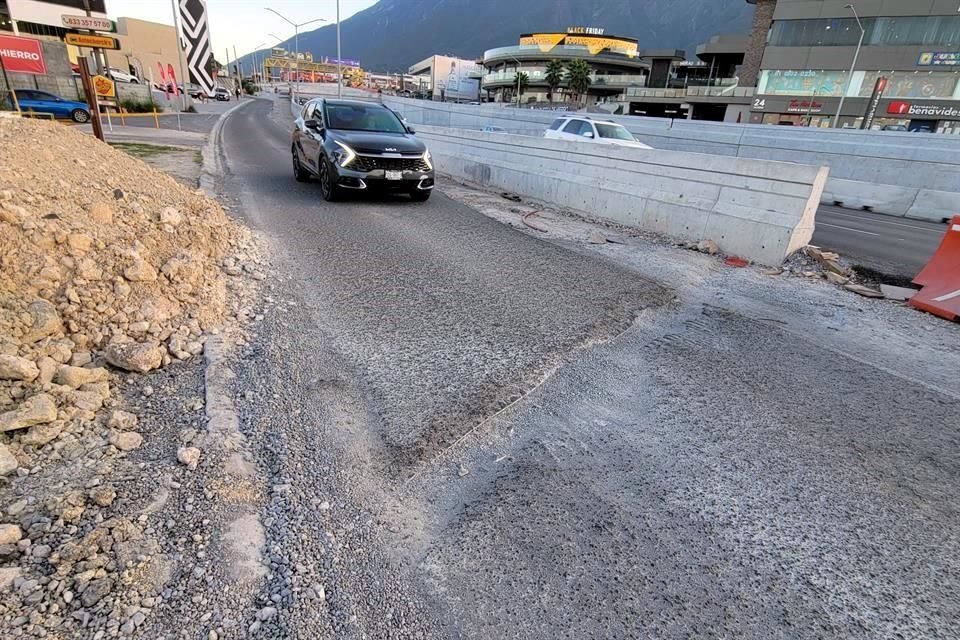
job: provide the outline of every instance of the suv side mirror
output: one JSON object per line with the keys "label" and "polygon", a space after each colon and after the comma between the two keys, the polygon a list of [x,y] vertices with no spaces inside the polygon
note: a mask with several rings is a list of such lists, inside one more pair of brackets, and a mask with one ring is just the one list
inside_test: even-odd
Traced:
{"label": "suv side mirror", "polygon": [[313,130],[315,131],[320,129],[320,122],[314,119],[309,119],[304,121],[304,127],[307,129]]}
{"label": "suv side mirror", "polygon": [[586,138],[594,138],[594,133],[591,131],[586,131],[582,133],[582,136]]}
{"label": "suv side mirror", "polygon": [[408,133],[410,134],[414,134],[416,133],[412,126],[407,125],[406,128]]}

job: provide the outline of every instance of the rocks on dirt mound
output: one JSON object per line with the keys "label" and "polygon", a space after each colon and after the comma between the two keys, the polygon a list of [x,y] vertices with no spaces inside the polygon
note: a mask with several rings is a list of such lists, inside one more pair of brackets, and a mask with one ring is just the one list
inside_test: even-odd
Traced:
{"label": "rocks on dirt mound", "polygon": [[119,608],[118,590],[131,588],[158,560],[141,527],[115,513],[118,490],[102,481],[114,473],[114,460],[135,454],[143,442],[135,415],[122,411],[113,386],[117,370],[143,373],[202,353],[205,333],[222,324],[225,316],[240,317],[236,301],[227,304],[227,289],[238,285],[226,268],[243,264],[243,275],[260,276],[244,256],[251,239],[214,201],[120,151],[61,124],[0,117],[0,539],[0,618],[21,627],[24,636],[89,637],[116,636],[122,619],[113,613],[119,610],[132,625],[150,610],[138,600],[133,614]]}

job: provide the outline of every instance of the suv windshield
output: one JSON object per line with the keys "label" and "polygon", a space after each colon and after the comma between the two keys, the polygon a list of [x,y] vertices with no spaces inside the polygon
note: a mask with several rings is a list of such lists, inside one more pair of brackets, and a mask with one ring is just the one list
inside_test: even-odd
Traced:
{"label": "suv windshield", "polygon": [[635,141],[634,136],[623,126],[615,124],[596,123],[597,130],[601,138],[610,138],[624,140]]}
{"label": "suv windshield", "polygon": [[326,118],[327,126],[332,129],[394,133],[406,133],[405,127],[399,119],[392,111],[377,105],[360,105],[326,104]]}

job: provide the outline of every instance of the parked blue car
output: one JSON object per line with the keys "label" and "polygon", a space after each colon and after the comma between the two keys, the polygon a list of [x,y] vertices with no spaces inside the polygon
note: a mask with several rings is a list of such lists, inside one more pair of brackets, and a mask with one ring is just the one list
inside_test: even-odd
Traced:
{"label": "parked blue car", "polygon": [[[91,120],[88,105],[83,102],[67,100],[45,91],[38,90],[16,89],[15,92],[21,111],[31,111],[38,113],[52,114],[55,118],[69,118],[78,123],[85,123]],[[7,108],[13,108],[12,101],[8,94],[7,101]]]}

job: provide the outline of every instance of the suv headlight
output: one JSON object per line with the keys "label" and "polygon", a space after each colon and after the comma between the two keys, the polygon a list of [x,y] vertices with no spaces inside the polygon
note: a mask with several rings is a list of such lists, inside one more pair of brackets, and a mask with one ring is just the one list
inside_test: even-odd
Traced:
{"label": "suv headlight", "polygon": [[332,156],[335,162],[341,167],[345,167],[354,161],[357,155],[353,149],[344,143],[334,140],[335,144],[339,147],[332,152]]}
{"label": "suv headlight", "polygon": [[425,150],[423,158],[429,169],[433,170],[434,168],[432,160],[432,156],[429,149]]}

